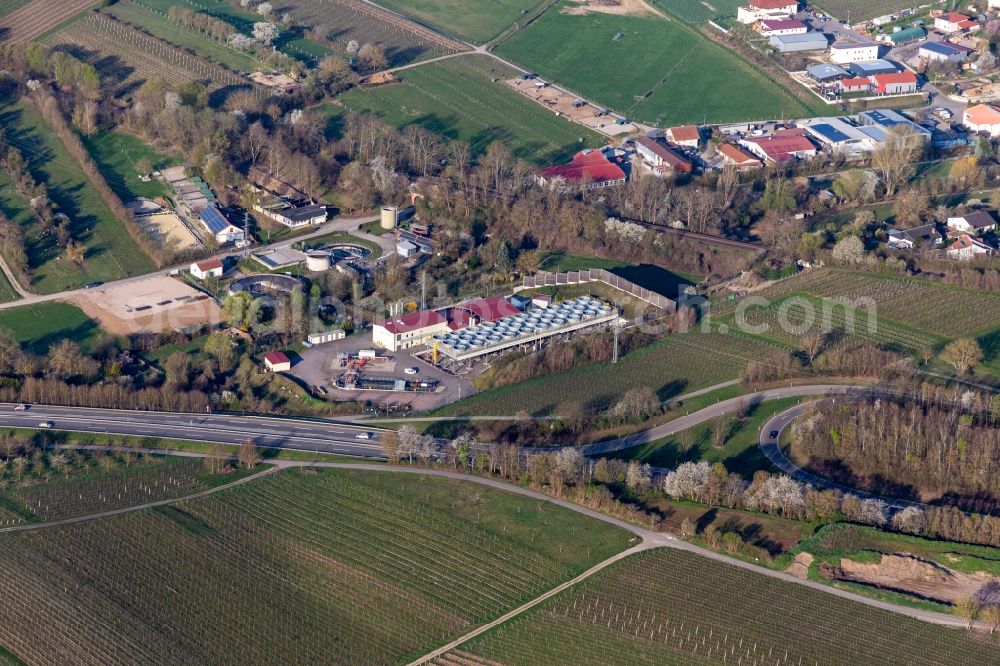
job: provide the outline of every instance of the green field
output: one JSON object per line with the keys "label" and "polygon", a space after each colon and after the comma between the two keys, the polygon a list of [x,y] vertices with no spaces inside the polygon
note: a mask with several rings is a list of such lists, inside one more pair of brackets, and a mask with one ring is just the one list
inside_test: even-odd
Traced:
{"label": "green field", "polygon": [[690,664],[770,664],[844,666],[863,664],[906,664],[911,666],[997,663],[996,645],[971,640],[964,631],[941,627],[689,553],[671,549],[657,549],[629,557],[536,608],[463,645],[455,656],[470,655],[469,662],[438,660],[432,664],[483,663],[483,658],[510,666],[582,666],[627,663],[631,665]]}
{"label": "green field", "polygon": [[10,281],[2,271],[0,271],[0,303],[5,303],[18,300],[20,297],[11,284]]}
{"label": "green field", "polygon": [[498,47],[498,54],[587,98],[637,120],[661,126],[688,122],[703,123],[804,116],[812,115],[811,110],[784,88],[751,68],[739,55],[709,41],[690,26],[659,18],[599,14],[569,15],[559,11],[557,7]]}
{"label": "green field", "polygon": [[607,408],[628,389],[638,386],[650,386],[664,401],[684,393],[737,377],[747,362],[765,357],[781,349],[754,338],[714,333],[691,333],[682,335],[672,335],[626,355],[616,364],[604,363],[582,366],[573,370],[487,391],[442,408],[437,413],[443,415],[513,415],[522,409],[533,415],[550,414],[559,403],[575,401],[583,404],[588,413],[596,413]]}
{"label": "green field", "polygon": [[[161,13],[167,10],[154,9],[155,3],[147,3],[140,0],[134,2],[114,4],[104,8],[105,12],[142,29],[153,35],[180,47],[192,51],[205,58],[234,70],[251,72],[259,68],[260,64],[252,56],[234,49],[200,31],[180,25]],[[179,1],[170,3],[182,6],[187,3]]]}
{"label": "green field", "polygon": [[317,663],[362,664],[405,663],[479,624],[504,613],[628,546],[630,534],[562,508],[477,484],[416,475],[344,471],[306,472],[290,470],[197,500],[106,519],[0,537],[0,590],[7,602],[0,606],[0,642],[30,664],[58,653],[63,663]]}
{"label": "green field", "polygon": [[421,23],[442,29],[445,32],[475,43],[483,43],[496,36],[519,19],[522,13],[540,4],[539,0],[435,0],[431,3],[424,0],[383,0],[377,4],[415,18]]}
{"label": "green field", "polygon": [[143,158],[149,161],[155,171],[179,164],[181,161],[159,153],[145,141],[131,134],[118,131],[100,132],[84,139],[84,143],[93,158],[98,165],[108,184],[124,202],[140,197],[152,198],[169,196],[171,189],[163,182],[155,179],[148,182],[141,182],[135,164]]}
{"label": "green field", "polygon": [[758,444],[761,428],[774,414],[801,402],[801,398],[785,398],[754,405],[745,419],[739,420],[735,414],[729,414],[725,420],[727,437],[723,448],[715,448],[711,424],[707,423],[689,429],[681,433],[637,447],[617,452],[610,457],[626,460],[638,460],[656,467],[673,468],[684,462],[704,460],[711,463],[722,462],[728,471],[738,473],[749,480],[757,470],[776,471],[760,450]]}
{"label": "green field", "polygon": [[102,200],[84,173],[44,122],[38,111],[29,103],[20,101],[0,103],[0,124],[6,129],[6,138],[22,152],[36,181],[46,184],[49,196],[58,205],[58,211],[69,216],[73,238],[83,243],[87,250],[83,266],[75,265],[49,235],[41,235],[41,227],[27,211],[28,203],[13,191],[5,174],[0,175],[0,197],[8,217],[22,225],[26,240],[26,248],[33,280],[30,288],[40,293],[51,293],[78,287],[91,280],[107,281],[146,272],[153,268],[153,262],[141,251],[115,216]]}
{"label": "green field", "polygon": [[90,319],[77,307],[69,304],[54,301],[43,303],[16,307],[0,311],[0,330],[9,332],[27,350],[35,354],[44,355],[52,344],[66,338],[76,341],[84,351],[92,350],[100,338],[105,335],[96,322]]}
{"label": "green field", "polygon": [[484,55],[459,57],[410,69],[399,73],[403,83],[364,89],[353,89],[340,98],[346,110],[375,113],[390,124],[400,128],[414,123],[451,139],[471,142],[474,156],[481,154],[491,142],[505,142],[519,158],[542,163],[564,160],[582,148],[602,145],[603,141],[599,135],[554,114],[550,111],[506,86],[502,81],[492,82],[492,78],[512,78],[517,74]]}

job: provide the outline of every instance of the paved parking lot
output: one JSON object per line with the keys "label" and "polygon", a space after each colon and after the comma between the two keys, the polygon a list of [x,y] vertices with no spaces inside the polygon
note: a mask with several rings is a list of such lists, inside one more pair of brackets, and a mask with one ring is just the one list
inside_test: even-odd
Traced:
{"label": "paved parking lot", "polygon": [[[334,378],[346,370],[340,367],[337,358],[340,353],[355,353],[363,349],[373,349],[370,334],[365,333],[340,340],[312,347],[301,352],[299,360],[293,365],[291,373],[311,386],[325,386],[329,391],[329,396],[338,400],[353,400],[368,401],[381,406],[391,405],[418,411],[430,410],[471,395],[475,391],[467,379],[453,376],[412,355],[409,350],[379,353],[390,358],[390,362],[369,365],[362,371],[366,376],[406,379],[436,379],[441,383],[438,391],[431,393],[405,391],[343,390],[335,389]],[[414,367],[419,369],[417,375],[404,374],[404,368]]]}

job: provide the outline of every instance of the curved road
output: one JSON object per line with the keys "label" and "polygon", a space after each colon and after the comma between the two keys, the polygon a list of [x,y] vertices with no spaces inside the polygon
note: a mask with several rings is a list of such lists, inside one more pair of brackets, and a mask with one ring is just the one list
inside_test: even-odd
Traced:
{"label": "curved road", "polygon": [[[874,499],[883,501],[892,508],[901,509],[909,507],[927,508],[925,504],[882,496],[839,484],[813,474],[795,465],[781,449],[779,444],[782,432],[790,423],[807,409],[809,405],[796,405],[772,417],[763,427],[759,436],[759,447],[771,463],[799,482],[809,484],[819,489],[834,489],[846,494],[852,494],[862,499]],[[862,390],[852,394],[856,397],[862,395]],[[770,437],[771,432],[778,432],[778,437]]]}

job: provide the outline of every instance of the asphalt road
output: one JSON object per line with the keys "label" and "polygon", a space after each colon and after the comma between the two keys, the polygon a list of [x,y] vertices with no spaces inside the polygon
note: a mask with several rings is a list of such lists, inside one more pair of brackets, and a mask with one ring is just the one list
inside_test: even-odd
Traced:
{"label": "asphalt road", "polygon": [[[780,470],[800,482],[809,484],[818,489],[834,489],[846,494],[852,494],[862,499],[875,499],[884,501],[888,506],[899,509],[906,508],[911,506],[925,508],[921,503],[885,497],[839,484],[813,474],[800,468],[787,458],[778,443],[784,429],[807,409],[810,405],[796,405],[772,417],[763,427],[759,435],[759,447],[763,454]],[[858,386],[853,395],[861,395],[864,391]],[[779,432],[777,437],[770,437],[771,432]]]}
{"label": "asphalt road", "polygon": [[[229,444],[239,444],[251,438],[258,446],[376,458],[382,458],[379,442],[379,432],[369,427],[335,421],[255,416],[169,413],[36,405],[23,412],[14,411],[14,404],[0,404],[0,425],[9,427],[38,428],[40,423],[51,420],[54,430],[188,440]],[[360,433],[370,433],[370,439],[358,439]]]}

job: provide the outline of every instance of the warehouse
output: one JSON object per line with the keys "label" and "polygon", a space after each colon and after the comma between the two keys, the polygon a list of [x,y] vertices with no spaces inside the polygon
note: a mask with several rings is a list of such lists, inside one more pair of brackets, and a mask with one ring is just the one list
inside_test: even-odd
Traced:
{"label": "warehouse", "polygon": [[827,38],[824,33],[816,32],[811,32],[803,34],[783,35],[774,35],[769,38],[769,42],[771,46],[781,53],[786,53],[821,50],[827,49],[829,43]]}

